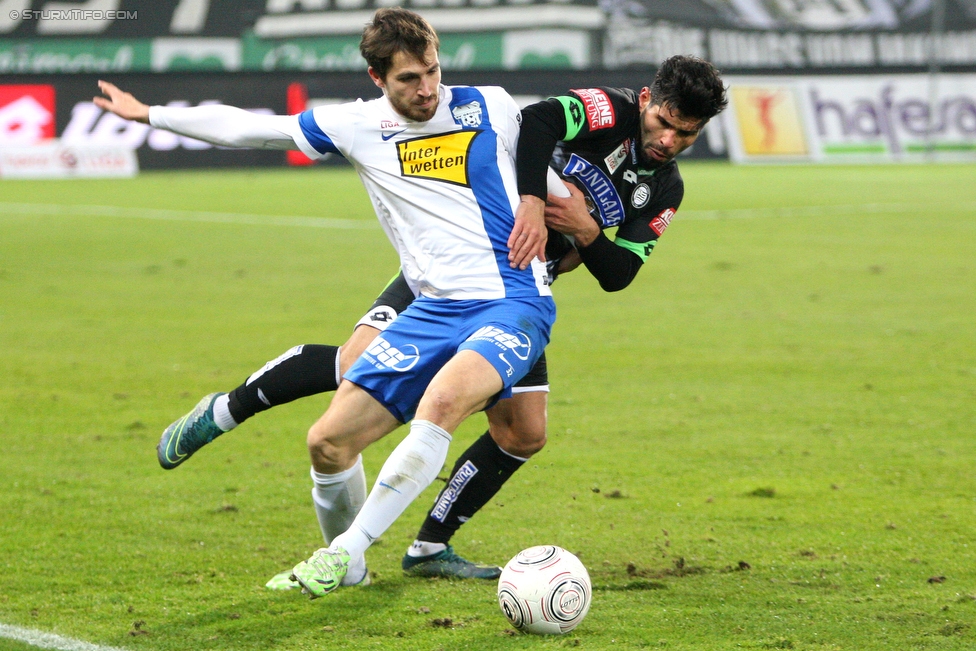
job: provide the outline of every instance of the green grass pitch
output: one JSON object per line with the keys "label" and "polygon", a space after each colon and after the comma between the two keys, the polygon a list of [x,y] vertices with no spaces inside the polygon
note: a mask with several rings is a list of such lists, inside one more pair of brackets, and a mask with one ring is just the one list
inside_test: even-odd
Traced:
{"label": "green grass pitch", "polygon": [[[0,622],[129,650],[479,649],[629,649],[968,650],[976,647],[976,186],[973,166],[772,167],[684,164],[686,203],[631,288],[609,296],[583,271],[562,277],[554,288],[560,312],[550,349],[550,442],[454,540],[468,558],[502,564],[524,546],[554,542],[581,555],[596,589],[590,614],[577,630],[563,637],[513,636],[497,607],[494,584],[406,578],[398,565],[438,487],[432,486],[367,554],[375,584],[314,601],[262,588],[267,578],[306,557],[321,542],[310,503],[305,431],[329,402],[319,396],[258,416],[171,472],[158,469],[154,448],[162,429],[209,391],[231,389],[266,361],[298,342],[340,343],[398,264],[350,170],[147,173],[130,181],[0,182]],[[367,450],[365,462],[370,481],[403,430]],[[480,414],[457,431],[450,461],[485,428]],[[0,650],[25,648],[0,638]]]}

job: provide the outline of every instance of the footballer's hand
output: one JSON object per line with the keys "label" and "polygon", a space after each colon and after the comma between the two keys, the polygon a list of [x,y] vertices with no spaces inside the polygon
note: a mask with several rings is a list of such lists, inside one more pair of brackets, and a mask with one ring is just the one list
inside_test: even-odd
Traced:
{"label": "footballer's hand", "polygon": [[562,198],[549,193],[544,213],[546,225],[556,231],[573,237],[578,246],[584,247],[593,243],[600,233],[600,228],[596,221],[590,216],[582,191],[572,184],[565,183],[570,193],[569,198]]}
{"label": "footballer's hand", "polygon": [[541,199],[532,195],[522,195],[520,203],[516,211],[515,223],[507,244],[510,250],[508,257],[511,268],[526,269],[534,258],[544,261],[548,233],[545,223],[544,211],[545,205]]}
{"label": "footballer's hand", "polygon": [[99,80],[98,85],[101,91],[107,97],[94,97],[93,101],[95,105],[102,109],[113,113],[123,118],[149,124],[149,106],[136,99],[132,94],[123,91],[111,83]]}

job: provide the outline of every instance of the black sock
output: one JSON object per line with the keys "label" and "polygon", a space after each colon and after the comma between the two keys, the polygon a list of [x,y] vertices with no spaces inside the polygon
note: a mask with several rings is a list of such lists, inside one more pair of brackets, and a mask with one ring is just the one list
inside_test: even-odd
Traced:
{"label": "black sock", "polygon": [[233,418],[239,424],[261,411],[305,397],[337,389],[336,362],[339,346],[307,344],[291,349],[276,359],[269,362],[260,370],[250,376],[246,382],[230,392],[228,407]]}
{"label": "black sock", "polygon": [[442,490],[416,538],[421,541],[447,544],[461,525],[485,505],[524,462],[504,453],[487,432],[459,457],[452,471],[446,487]]}

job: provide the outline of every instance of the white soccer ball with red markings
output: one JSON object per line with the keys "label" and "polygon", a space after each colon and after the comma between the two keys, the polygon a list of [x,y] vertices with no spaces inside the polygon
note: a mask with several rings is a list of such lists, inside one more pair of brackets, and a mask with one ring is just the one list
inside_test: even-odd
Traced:
{"label": "white soccer ball with red markings", "polygon": [[586,568],[575,555],[557,546],[545,545],[525,549],[510,560],[503,570],[498,583],[498,602],[504,614],[515,628],[528,633],[539,634],[562,634],[573,630],[583,619],[589,610],[592,592],[590,580]]}

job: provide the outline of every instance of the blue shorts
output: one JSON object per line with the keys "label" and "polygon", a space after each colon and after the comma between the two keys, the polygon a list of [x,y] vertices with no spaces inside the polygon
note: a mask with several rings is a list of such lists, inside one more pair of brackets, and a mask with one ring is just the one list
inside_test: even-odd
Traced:
{"label": "blue shorts", "polygon": [[555,305],[551,297],[511,298],[491,300],[455,300],[420,297],[398,316],[396,320],[377,337],[343,377],[360,386],[388,409],[399,422],[412,420],[418,404],[432,378],[459,350],[472,349],[492,364],[502,378],[503,389],[498,398],[511,396],[511,387],[531,369],[547,345],[555,315]]}

